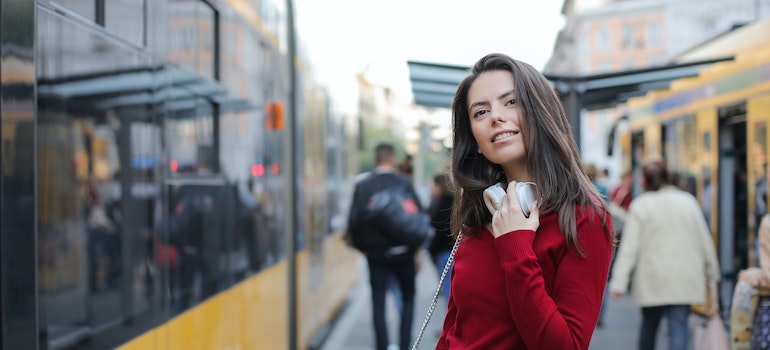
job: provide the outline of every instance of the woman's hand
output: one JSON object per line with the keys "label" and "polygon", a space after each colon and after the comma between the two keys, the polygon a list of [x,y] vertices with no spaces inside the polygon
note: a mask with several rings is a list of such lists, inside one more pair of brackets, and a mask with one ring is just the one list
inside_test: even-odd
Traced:
{"label": "woman's hand", "polygon": [[539,215],[538,202],[534,201],[531,205],[529,218],[525,217],[518,199],[516,192],[516,181],[511,181],[507,187],[507,194],[503,200],[500,208],[495,213],[492,218],[492,235],[497,238],[510,232],[518,230],[529,230],[536,231],[539,226]]}

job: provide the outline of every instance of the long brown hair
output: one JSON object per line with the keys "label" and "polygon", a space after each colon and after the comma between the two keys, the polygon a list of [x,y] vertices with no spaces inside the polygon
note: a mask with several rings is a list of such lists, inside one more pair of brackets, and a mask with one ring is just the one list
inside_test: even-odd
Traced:
{"label": "long brown hair", "polygon": [[577,238],[575,206],[579,205],[584,210],[587,205],[599,213],[607,237],[611,240],[612,236],[607,225],[605,210],[606,206],[598,192],[583,171],[577,146],[572,136],[571,128],[559,98],[543,75],[530,65],[501,54],[489,54],[478,61],[473,67],[469,75],[459,85],[452,104],[453,116],[453,146],[451,163],[455,189],[455,201],[453,209],[452,233],[457,234],[461,229],[464,234],[473,235],[485,224],[491,221],[492,217],[483,203],[483,190],[496,183],[506,180],[502,166],[493,163],[477,152],[478,145],[472,133],[468,105],[468,93],[471,86],[482,72],[499,70],[510,72],[514,78],[516,104],[522,113],[521,124],[523,140],[526,147],[528,169],[540,192],[540,209],[542,213],[558,213],[560,230],[565,234],[568,245],[574,245],[578,253],[582,254]]}

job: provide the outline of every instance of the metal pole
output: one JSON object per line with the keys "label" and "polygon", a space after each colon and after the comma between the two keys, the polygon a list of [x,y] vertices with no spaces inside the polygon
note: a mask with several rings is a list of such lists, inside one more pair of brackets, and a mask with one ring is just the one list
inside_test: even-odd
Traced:
{"label": "metal pole", "polygon": [[297,170],[298,156],[295,144],[297,138],[297,116],[296,109],[297,91],[296,87],[297,77],[295,62],[296,53],[293,0],[286,0],[287,9],[288,41],[289,91],[289,99],[287,109],[288,125],[288,137],[284,138],[289,157],[287,175],[290,182],[288,189],[288,211],[289,221],[287,226],[288,238],[287,246],[288,252],[288,338],[288,349],[297,350],[297,290],[296,279],[297,275],[295,250],[297,230],[299,220],[296,206],[298,202],[297,197]]}

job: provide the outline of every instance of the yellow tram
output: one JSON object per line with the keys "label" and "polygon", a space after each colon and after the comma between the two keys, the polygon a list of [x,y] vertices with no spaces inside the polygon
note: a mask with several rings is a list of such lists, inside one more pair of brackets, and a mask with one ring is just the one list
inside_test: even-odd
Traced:
{"label": "yellow tram", "polygon": [[358,254],[343,242],[342,233],[358,162],[356,120],[338,111],[338,104],[307,67],[311,57],[288,53],[286,2],[281,0],[247,1],[174,0],[170,1],[1,1],[3,12],[15,20],[0,22],[3,44],[0,48],[2,111],[2,203],[0,271],[2,308],[0,349],[307,349],[342,305],[358,276]]}
{"label": "yellow tram", "polygon": [[[685,78],[673,82],[668,89],[651,91],[644,96],[628,100],[629,129],[621,138],[625,166],[633,171],[638,180],[642,161],[652,158],[663,158],[673,172],[677,173],[677,184],[697,196],[709,223],[716,244],[724,280],[723,291],[731,291],[731,283],[740,269],[756,264],[756,226],[761,215],[767,212],[768,196],[767,192],[768,160],[770,129],[770,43],[765,41],[736,54],[733,60],[717,63],[703,70],[697,77]],[[641,190],[637,182],[636,194]]]}

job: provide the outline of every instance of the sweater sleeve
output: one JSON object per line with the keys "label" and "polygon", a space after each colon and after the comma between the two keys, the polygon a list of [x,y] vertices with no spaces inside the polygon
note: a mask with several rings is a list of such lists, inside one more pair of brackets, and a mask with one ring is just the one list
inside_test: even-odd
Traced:
{"label": "sweater sleeve", "polygon": [[588,349],[591,338],[599,315],[604,289],[606,285],[611,254],[611,243],[602,228],[601,220],[597,216],[590,220],[578,220],[578,229],[579,242],[585,255],[581,257],[573,248],[567,248],[558,263],[550,296],[547,291],[542,271],[533,248],[536,232],[529,230],[514,231],[496,239],[495,242],[506,278],[506,292],[508,296],[510,313],[527,348],[532,349]]}

